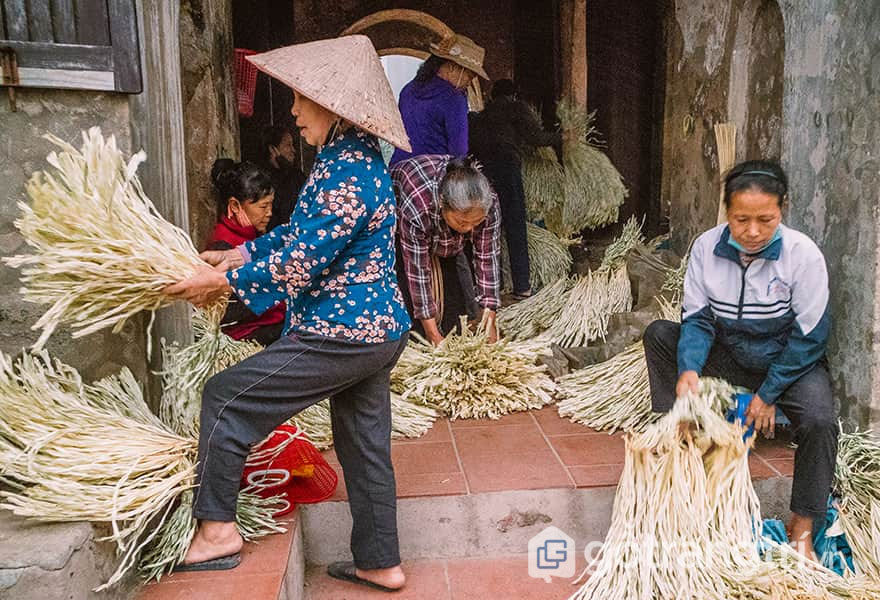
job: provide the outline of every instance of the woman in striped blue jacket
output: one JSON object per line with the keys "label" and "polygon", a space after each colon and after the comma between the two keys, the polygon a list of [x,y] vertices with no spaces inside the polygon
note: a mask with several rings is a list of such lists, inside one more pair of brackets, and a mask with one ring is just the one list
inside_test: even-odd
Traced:
{"label": "woman in striped blue jacket", "polygon": [[700,375],[720,377],[755,391],[747,412],[747,423],[769,437],[773,434],[777,405],[793,424],[797,444],[791,502],[792,520],[790,525],[792,540],[803,554],[815,558],[811,538],[814,519],[824,518],[836,459],[838,424],[825,357],[830,328],[828,277],[824,257],[811,238],[780,223],[789,183],[780,165],[769,161],[747,161],[736,166],[726,175],[724,195],[728,221],[698,236],[691,251],[685,282],[681,324],[658,320],[647,328],[644,339],[654,411],[668,412],[677,397],[697,388]]}

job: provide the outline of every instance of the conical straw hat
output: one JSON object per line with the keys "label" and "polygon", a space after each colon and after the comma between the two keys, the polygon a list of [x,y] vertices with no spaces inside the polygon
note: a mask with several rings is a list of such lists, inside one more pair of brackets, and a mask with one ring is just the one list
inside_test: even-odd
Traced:
{"label": "conical straw hat", "polygon": [[394,95],[374,47],[369,38],[362,35],[353,35],[288,46],[247,57],[257,68],[286,84],[299,93],[357,126],[408,152],[411,148]]}

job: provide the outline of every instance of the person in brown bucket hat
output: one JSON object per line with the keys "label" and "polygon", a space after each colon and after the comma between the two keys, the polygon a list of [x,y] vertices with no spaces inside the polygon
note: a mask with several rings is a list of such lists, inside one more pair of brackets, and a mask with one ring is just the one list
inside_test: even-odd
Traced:
{"label": "person in brown bucket hat", "polygon": [[284,336],[262,351],[212,377],[203,388],[198,455],[193,513],[201,523],[178,571],[226,569],[238,566],[243,541],[235,525],[236,503],[244,464],[251,447],[300,411],[329,397],[335,449],[343,470],[353,522],[350,546],[354,560],[330,565],[329,575],[387,591],[399,590],[406,581],[400,565],[396,509],[396,487],[390,452],[390,372],[405,346],[410,324],[394,272],[395,197],[376,136],[404,149],[410,146],[389,84],[372,43],[364,36],[350,36],[289,46],[247,58],[260,69],[293,88],[295,98],[292,112],[305,140],[318,147],[317,157],[288,222],[237,248],[202,253],[207,265],[193,276],[168,288],[167,292],[201,307],[231,293],[257,314],[283,301],[287,307]]}
{"label": "person in brown bucket hat", "polygon": [[464,156],[468,151],[468,104],[466,90],[475,76],[489,79],[483,67],[485,50],[468,37],[456,33],[430,45],[431,55],[420,67],[414,79],[401,90],[399,101],[400,110],[412,147],[411,151],[397,149],[390,160],[392,165],[416,155],[439,155]]}

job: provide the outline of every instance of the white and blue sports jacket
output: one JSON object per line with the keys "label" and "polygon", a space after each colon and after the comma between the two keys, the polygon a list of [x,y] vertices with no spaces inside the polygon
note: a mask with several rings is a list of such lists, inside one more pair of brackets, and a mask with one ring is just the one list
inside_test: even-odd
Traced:
{"label": "white and blue sports jacket", "polygon": [[813,367],[825,354],[830,328],[828,276],[823,255],[815,243],[804,234],[781,225],[781,237],[766,248],[747,266],[742,266],[738,250],[728,243],[730,232],[726,223],[701,234],[693,245],[685,278],[681,334],[678,346],[678,374],[691,370],[701,373],[714,342],[720,343],[730,352],[741,367],[755,371],[767,371],[767,375],[757,393],[763,401],[773,404],[788,387]]}

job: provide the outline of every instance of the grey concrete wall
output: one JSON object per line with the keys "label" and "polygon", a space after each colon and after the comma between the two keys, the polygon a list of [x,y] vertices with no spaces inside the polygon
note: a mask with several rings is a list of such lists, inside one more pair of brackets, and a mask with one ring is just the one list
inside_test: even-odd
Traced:
{"label": "grey concrete wall", "polygon": [[[105,135],[114,134],[123,152],[130,152],[128,95],[71,91],[22,89],[17,92],[17,112],[11,112],[5,93],[0,98],[0,215],[0,254],[6,256],[24,252],[28,249],[12,223],[18,214],[17,202],[25,199],[25,183],[33,172],[48,167],[44,157],[55,147],[40,136],[48,132],[77,145],[82,131],[96,125],[101,127]],[[142,319],[136,319],[119,334],[102,332],[74,341],[64,330],[55,334],[47,346],[51,354],[81,370],[86,378],[99,377],[115,372],[123,365],[129,366],[142,381],[146,373],[145,346]],[[44,311],[45,306],[22,302],[18,292],[20,285],[17,271],[0,264],[0,351],[14,353],[33,343],[39,334],[29,328]]]}
{"label": "grey concrete wall", "polygon": [[[784,88],[782,102],[782,161],[791,178],[791,202],[785,221],[811,236],[824,251],[830,272],[835,325],[829,349],[836,398],[842,403],[842,416],[852,424],[880,423],[880,347],[877,342],[880,322],[875,299],[878,286],[878,202],[880,171],[876,150],[880,145],[880,3],[837,0],[816,0],[809,3],[787,0],[779,3],[784,23]],[[742,33],[763,2],[748,0],[705,2],[677,0],[667,19],[668,59],[663,172],[663,196],[670,202],[673,240],[678,250],[685,250],[690,239],[713,224],[718,195],[718,167],[712,124],[737,118],[747,105],[751,87],[744,79],[743,59],[751,36]],[[749,140],[737,139],[737,145],[749,147]]]}

